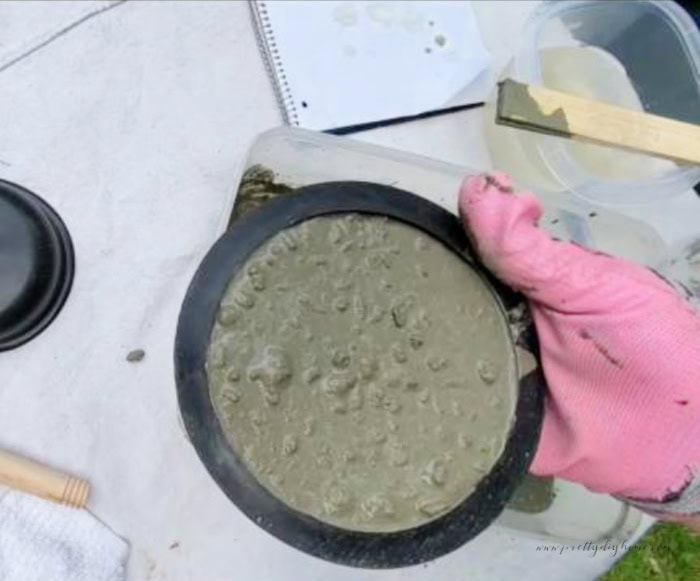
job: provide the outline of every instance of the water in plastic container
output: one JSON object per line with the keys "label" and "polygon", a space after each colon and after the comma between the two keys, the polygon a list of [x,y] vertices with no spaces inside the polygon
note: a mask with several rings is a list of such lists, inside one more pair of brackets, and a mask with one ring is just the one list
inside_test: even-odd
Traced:
{"label": "water in plastic container", "polygon": [[[502,76],[640,111],[645,111],[693,123],[700,123],[700,34],[692,21],[679,6],[669,2],[639,1],[613,2],[576,1],[546,4],[536,11],[526,27],[520,47]],[[495,166],[511,173],[522,183],[535,190],[552,192],[571,191],[589,200],[607,203],[634,203],[650,201],[685,191],[700,180],[700,168],[599,145],[583,143],[496,125],[494,121],[495,111],[492,101],[487,110],[485,131]]]}

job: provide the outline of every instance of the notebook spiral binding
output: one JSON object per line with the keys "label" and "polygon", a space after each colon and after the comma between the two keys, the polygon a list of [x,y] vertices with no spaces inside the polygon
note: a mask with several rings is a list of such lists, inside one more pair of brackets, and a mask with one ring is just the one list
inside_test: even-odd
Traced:
{"label": "notebook spiral binding", "polygon": [[258,45],[263,56],[266,68],[271,79],[277,100],[287,124],[294,126],[299,126],[299,119],[297,107],[288,82],[275,37],[265,1],[257,0],[250,0],[249,4],[254,20]]}

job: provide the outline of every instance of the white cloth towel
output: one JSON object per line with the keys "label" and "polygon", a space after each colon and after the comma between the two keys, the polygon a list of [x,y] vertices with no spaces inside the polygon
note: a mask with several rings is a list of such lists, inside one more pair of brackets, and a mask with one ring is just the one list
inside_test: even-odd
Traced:
{"label": "white cloth towel", "polygon": [[0,581],[123,581],[126,577],[126,563],[129,552],[129,545],[110,530],[87,511],[64,507],[32,496],[16,492],[8,492],[0,503]]}

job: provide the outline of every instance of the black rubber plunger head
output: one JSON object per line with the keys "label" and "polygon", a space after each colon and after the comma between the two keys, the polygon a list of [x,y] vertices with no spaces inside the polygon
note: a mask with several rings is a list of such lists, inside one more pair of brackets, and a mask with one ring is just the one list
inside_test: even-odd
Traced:
{"label": "black rubber plunger head", "polygon": [[56,212],[43,200],[31,192],[15,184],[0,180],[0,351],[12,349],[25,343],[43,331],[59,313],[70,291],[74,274],[74,256],[72,243],[66,227]]}

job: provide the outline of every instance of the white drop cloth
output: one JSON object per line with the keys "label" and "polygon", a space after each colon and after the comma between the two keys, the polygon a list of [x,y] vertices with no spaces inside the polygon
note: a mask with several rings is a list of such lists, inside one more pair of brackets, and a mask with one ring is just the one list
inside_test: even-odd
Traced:
{"label": "white drop cloth", "polygon": [[87,511],[64,507],[20,492],[9,492],[0,502],[0,581],[122,581],[126,575],[126,566],[129,549],[127,543],[116,535]]}

